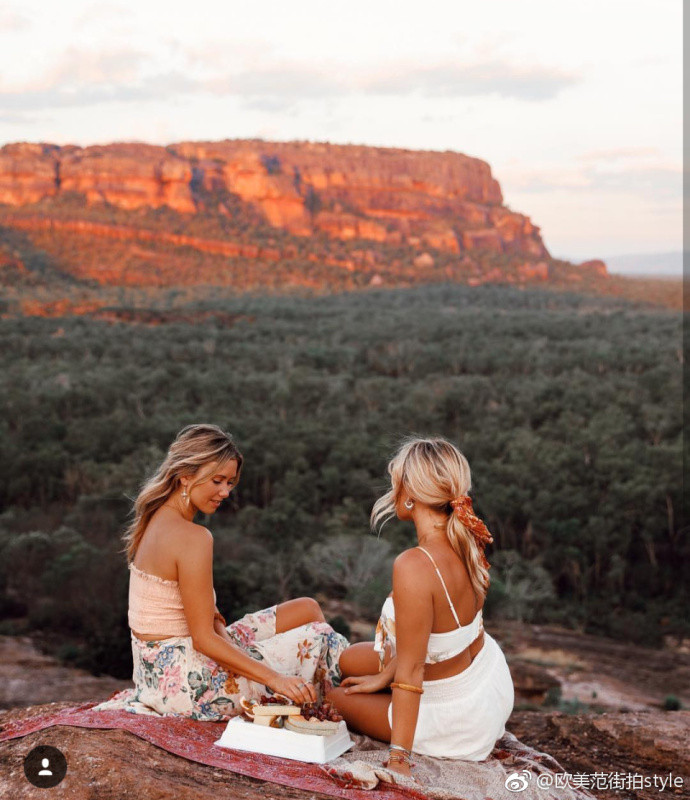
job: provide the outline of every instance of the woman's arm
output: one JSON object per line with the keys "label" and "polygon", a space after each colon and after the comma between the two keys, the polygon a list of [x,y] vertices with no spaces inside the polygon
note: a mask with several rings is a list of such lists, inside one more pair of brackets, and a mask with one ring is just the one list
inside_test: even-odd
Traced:
{"label": "woman's arm", "polygon": [[299,676],[284,676],[271,669],[264,663],[250,657],[234,644],[224,629],[222,633],[217,629],[222,623],[214,617],[215,607],[213,592],[213,536],[206,530],[195,525],[196,530],[189,532],[190,541],[183,560],[178,560],[178,579],[185,615],[195,649],[230,671],[267,686],[277,692],[285,695],[298,704],[317,701],[316,691],[312,684],[304,682]]}
{"label": "woman's arm", "polygon": [[345,694],[366,693],[373,693],[382,691],[388,687],[394,678],[397,660],[397,657],[393,657],[381,672],[369,675],[355,676],[351,676],[344,679],[341,683],[341,687],[345,687]]}
{"label": "woman's arm", "polygon": [[[420,575],[424,575],[420,552],[416,550],[410,550],[401,554],[395,561],[393,571],[393,592],[395,607],[396,640],[397,654],[395,669],[395,683],[422,688],[427,648],[433,622],[433,602],[430,590]],[[411,750],[419,712],[420,694],[406,689],[392,688],[392,724],[391,743]],[[398,771],[409,774],[409,770],[403,764],[394,764]]]}

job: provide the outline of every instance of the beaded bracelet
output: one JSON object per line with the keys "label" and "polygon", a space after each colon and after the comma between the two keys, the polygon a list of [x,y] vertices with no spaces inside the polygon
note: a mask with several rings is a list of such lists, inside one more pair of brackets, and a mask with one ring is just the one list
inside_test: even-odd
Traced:
{"label": "beaded bracelet", "polygon": [[[394,751],[391,747],[389,751],[388,759],[383,764],[384,767],[388,767],[392,763],[400,763],[410,767],[415,766],[411,762],[411,755],[409,751],[402,752],[398,752],[397,747]],[[404,748],[400,748],[400,750],[404,750]]]}
{"label": "beaded bracelet", "polygon": [[419,687],[403,683],[394,682],[390,684],[391,689],[396,689],[395,688],[420,694],[424,694],[424,689]]}

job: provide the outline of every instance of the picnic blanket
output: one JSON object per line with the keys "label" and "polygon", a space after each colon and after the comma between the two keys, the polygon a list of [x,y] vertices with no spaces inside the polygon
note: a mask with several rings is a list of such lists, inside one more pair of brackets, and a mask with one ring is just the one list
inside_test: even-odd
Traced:
{"label": "picnic blanket", "polygon": [[[6,724],[0,732],[0,741],[21,737],[52,726],[61,725],[101,729],[120,729],[125,730],[171,753],[189,760],[286,786],[352,800],[421,800],[428,797],[437,800],[503,800],[518,797],[522,800],[592,800],[593,795],[583,789],[558,784],[557,775],[564,776],[564,771],[555,759],[523,744],[508,732],[497,743],[489,758],[482,762],[470,762],[415,756],[415,782],[384,769],[381,765],[387,749],[384,744],[365,736],[353,735],[356,747],[324,766],[222,748],[215,745],[227,723],[194,721],[189,718],[135,714],[124,711],[91,711],[97,703],[87,703]],[[552,787],[544,789],[544,774]]]}

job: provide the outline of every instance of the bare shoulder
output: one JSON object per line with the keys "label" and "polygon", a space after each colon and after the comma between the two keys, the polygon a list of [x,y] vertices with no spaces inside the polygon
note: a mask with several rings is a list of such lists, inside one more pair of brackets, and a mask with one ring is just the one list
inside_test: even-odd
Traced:
{"label": "bare shoulder", "polygon": [[394,567],[405,569],[411,568],[424,562],[425,557],[419,548],[414,547],[404,551],[397,556],[394,562]]}
{"label": "bare shoulder", "polygon": [[213,540],[213,535],[208,529],[201,525],[184,520],[182,520],[180,525],[176,526],[174,533],[177,545],[181,548],[183,553],[185,548],[199,544],[208,543],[212,546]]}
{"label": "bare shoulder", "polygon": [[191,553],[213,548],[213,537],[210,531],[203,526],[183,519],[178,519],[166,529],[166,537],[175,562],[179,566],[180,561],[187,560]]}
{"label": "bare shoulder", "polygon": [[174,542],[174,553],[177,569],[178,579],[181,585],[201,576],[208,577],[212,584],[212,569],[214,542],[212,534],[202,526],[189,523],[183,534],[177,535]]}
{"label": "bare shoulder", "polygon": [[164,528],[166,536],[172,536],[177,537],[181,536],[186,537],[193,536],[200,537],[207,536],[212,538],[211,532],[203,526],[187,520],[177,514],[168,514],[165,519],[160,519],[156,520],[158,528]]}
{"label": "bare shoulder", "polygon": [[393,565],[393,575],[394,581],[409,581],[424,582],[427,576],[423,568],[425,556],[418,548],[411,548],[397,555]]}
{"label": "bare shoulder", "polygon": [[395,599],[396,613],[396,620],[407,621],[402,623],[407,626],[411,624],[417,627],[417,633],[431,630],[433,619],[433,589],[429,574],[423,562],[424,556],[417,548],[412,548],[403,552],[396,558],[393,568],[393,594]]}

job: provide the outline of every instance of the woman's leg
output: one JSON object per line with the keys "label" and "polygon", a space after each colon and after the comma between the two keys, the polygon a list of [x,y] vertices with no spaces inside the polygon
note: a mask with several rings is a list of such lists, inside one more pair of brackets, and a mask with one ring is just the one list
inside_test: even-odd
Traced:
{"label": "woman's leg", "polygon": [[373,649],[374,642],[361,642],[350,646],[341,654],[339,664],[341,673],[343,678],[347,677],[369,675],[375,674],[379,672],[379,653]]}
{"label": "woman's leg", "polygon": [[307,597],[303,597],[282,603],[277,606],[276,623],[276,634],[282,633],[289,630],[314,622],[325,622],[325,618],[318,602],[311,598]]}
{"label": "woman's leg", "polygon": [[340,684],[339,657],[348,645],[348,641],[327,623],[317,602],[309,598],[301,598],[278,605],[275,615],[275,634],[253,642],[253,657],[263,658],[268,665],[285,674],[298,674],[316,686],[320,698],[332,688]]}
{"label": "woman's leg", "polygon": [[388,708],[391,702],[391,693],[384,692],[368,694],[345,694],[344,689],[336,688],[327,693],[326,699],[335,706],[351,728],[356,731],[384,742],[390,742],[391,730],[388,718]]}

